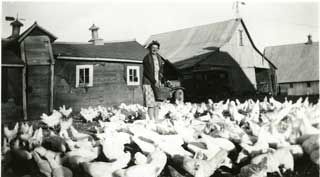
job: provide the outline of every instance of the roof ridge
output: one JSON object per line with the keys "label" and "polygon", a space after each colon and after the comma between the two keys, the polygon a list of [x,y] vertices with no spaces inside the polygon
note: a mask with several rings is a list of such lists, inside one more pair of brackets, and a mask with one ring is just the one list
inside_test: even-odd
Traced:
{"label": "roof ridge", "polygon": [[61,41],[57,41],[52,44],[93,44],[90,42],[75,42]]}
{"label": "roof ridge", "polygon": [[[103,41],[105,45],[106,44],[114,43],[129,42],[137,42],[135,38],[134,39],[122,40],[117,40],[107,41]],[[90,42],[74,42],[62,41],[58,41],[53,43],[54,44],[93,44]]]}
{"label": "roof ridge", "polygon": [[104,41],[104,43],[110,43],[123,42],[136,42],[136,38],[131,38],[133,39],[124,39],[116,40]]}
{"label": "roof ridge", "polygon": [[274,45],[266,46],[265,49],[268,48],[277,47],[286,46],[301,45],[303,44],[313,46],[315,43],[315,45],[319,43],[318,41],[313,41],[312,44],[306,44],[305,42],[295,43],[282,44],[278,45]]}
{"label": "roof ridge", "polygon": [[210,23],[199,25],[188,27],[178,29],[165,32],[163,32],[151,35],[150,37],[163,34],[168,33],[180,31],[189,29],[199,27],[207,26],[220,23],[225,23],[229,21],[236,20],[237,20],[237,18],[233,18],[231,19],[222,21],[218,21],[216,22]]}
{"label": "roof ridge", "polygon": [[26,35],[28,35],[28,33],[32,32],[33,29],[37,27],[45,33],[47,33],[49,37],[53,38],[53,42],[54,41],[58,38],[57,37],[47,30],[41,26],[35,21],[33,24],[22,33],[17,37],[17,41],[20,42],[25,39]]}

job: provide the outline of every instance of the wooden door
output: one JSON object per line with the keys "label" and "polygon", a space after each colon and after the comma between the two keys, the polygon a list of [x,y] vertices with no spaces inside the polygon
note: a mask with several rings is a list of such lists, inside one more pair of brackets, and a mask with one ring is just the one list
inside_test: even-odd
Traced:
{"label": "wooden door", "polygon": [[50,108],[50,83],[51,79],[50,70],[50,66],[46,65],[38,65],[36,66],[29,66],[27,70],[27,101],[28,119],[39,119],[40,115],[43,113],[48,113]]}

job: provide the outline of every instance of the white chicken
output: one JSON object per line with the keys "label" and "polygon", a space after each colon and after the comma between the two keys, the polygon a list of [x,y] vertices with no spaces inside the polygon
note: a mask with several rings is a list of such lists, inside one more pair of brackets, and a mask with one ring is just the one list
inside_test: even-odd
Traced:
{"label": "white chicken", "polygon": [[43,122],[50,127],[53,127],[59,124],[61,117],[62,119],[62,115],[59,111],[53,110],[53,112],[49,117],[47,114],[43,113],[40,117],[42,122]]}
{"label": "white chicken", "polygon": [[98,117],[99,115],[99,114],[98,110],[95,109],[91,107],[90,107],[86,109],[82,108],[81,109],[80,113],[83,118],[88,122],[92,122],[93,120],[94,119]]}
{"label": "white chicken", "polygon": [[186,145],[195,153],[200,152],[204,153],[207,157],[209,159],[213,158],[216,154],[222,150],[227,150],[225,151],[229,152],[234,149],[235,149],[235,145],[230,141],[228,139],[222,138],[215,138],[208,135],[201,133],[203,134],[199,134],[197,138],[197,142],[204,143],[206,147],[206,149],[200,148],[198,146],[191,144]]}
{"label": "white chicken", "polygon": [[181,165],[182,168],[192,175],[196,177],[209,177],[214,173],[216,169],[220,167],[225,160],[229,158],[227,157],[228,153],[224,150],[221,150],[212,158],[207,160],[195,159],[188,157],[176,157],[173,159],[176,163]]}
{"label": "white chicken", "polygon": [[257,165],[261,163],[266,158],[267,158],[267,162],[266,164],[267,168],[267,172],[278,172],[280,176],[281,174],[281,173],[279,169],[280,166],[284,166],[282,167],[286,170],[290,169],[291,170],[295,169],[294,168],[294,159],[292,155],[288,149],[283,148],[281,149],[276,150],[273,152],[271,152],[264,154],[259,155],[253,158],[251,161],[252,164],[256,164]]}
{"label": "white chicken", "polygon": [[71,107],[68,109],[67,110],[64,104],[62,107],[59,107],[59,111],[61,114],[67,118],[69,118],[69,116],[70,116],[72,112],[72,108]]}
{"label": "white chicken", "polygon": [[134,165],[126,169],[120,169],[114,172],[114,177],[158,177],[164,168],[167,161],[167,157],[166,156],[160,149],[156,148],[155,151],[149,154],[148,155],[147,159],[147,163],[145,163]]}
{"label": "white chicken", "polygon": [[25,127],[26,129],[27,130],[22,133],[21,131],[21,134],[19,136],[20,139],[26,142],[33,136],[33,125],[29,126],[28,123],[26,127]]}
{"label": "white chicken", "polygon": [[122,155],[122,157],[117,160],[113,162],[103,162],[99,161],[95,162],[85,162],[81,163],[81,165],[84,171],[88,174],[93,177],[111,177],[115,176],[113,174],[115,171],[123,168],[126,167],[130,160],[131,155],[129,154],[131,153],[126,153]]}
{"label": "white chicken", "polygon": [[12,130],[9,129],[8,126],[5,126],[4,129],[4,134],[6,138],[7,138],[9,142],[17,136],[19,128],[19,123],[17,122]]}

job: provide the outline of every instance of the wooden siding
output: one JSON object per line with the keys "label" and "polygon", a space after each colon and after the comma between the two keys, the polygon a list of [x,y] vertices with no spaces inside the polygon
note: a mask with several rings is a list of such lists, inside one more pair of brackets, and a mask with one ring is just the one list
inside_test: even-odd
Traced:
{"label": "wooden siding", "polygon": [[53,60],[50,55],[50,49],[51,45],[50,44],[50,40],[48,36],[27,36],[24,42],[25,44],[25,58],[26,56],[27,65],[47,65],[53,62]]}
{"label": "wooden siding", "polygon": [[[115,63],[105,62],[95,62],[75,61],[57,60],[55,66],[55,77],[54,100],[54,108],[56,109],[62,105],[71,106],[75,111],[79,111],[81,107],[85,108],[89,106],[96,106],[100,105],[105,106],[109,106],[118,105],[123,102],[127,104],[136,103],[143,104],[143,99],[141,86],[142,72],[142,64],[136,64]],[[75,83],[76,65],[93,65],[93,86],[85,88],[81,87],[76,88]],[[140,86],[127,86],[126,77],[126,65],[135,66],[140,66]]]}
{"label": "wooden siding", "polygon": [[21,120],[22,116],[22,82],[21,78],[22,72],[22,68],[4,67],[2,67],[2,74],[1,78],[2,84],[1,89],[2,95],[1,110],[1,116],[2,120],[6,121],[9,120]]}
{"label": "wooden siding", "polygon": [[[310,87],[307,87],[307,82],[288,83],[280,83],[279,86],[279,94],[284,95],[319,95],[319,81],[311,81],[310,83]],[[292,84],[292,88],[290,88],[290,84]]]}

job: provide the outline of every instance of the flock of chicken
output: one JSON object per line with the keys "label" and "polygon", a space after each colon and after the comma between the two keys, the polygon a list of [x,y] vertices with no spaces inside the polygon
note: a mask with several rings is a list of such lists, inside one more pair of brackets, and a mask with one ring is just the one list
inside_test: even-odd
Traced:
{"label": "flock of chicken", "polygon": [[284,170],[294,170],[294,160],[306,154],[315,164],[319,165],[320,103],[314,104],[309,103],[308,99],[300,99],[296,102],[286,101],[282,103],[272,98],[265,98],[262,102],[250,100],[244,102],[227,100],[215,103],[208,99],[208,103],[196,104],[187,103],[177,104],[172,104],[165,102],[160,104],[159,120],[155,121],[149,119],[146,108],[137,104],[131,105],[122,104],[116,108],[107,108],[100,106],[93,108],[81,109],[80,114],[85,122],[99,121],[99,126],[95,127],[95,133],[83,133],[74,128],[72,109],[64,106],[50,115],[42,114],[40,124],[36,127],[27,123],[16,123],[12,130],[5,126],[3,130],[2,149],[2,174],[6,176],[27,176],[64,177],[81,176],[104,177],[154,177],[166,175],[174,177],[190,176],[201,177],[209,177],[218,171],[226,175],[242,177],[265,177],[269,173],[277,172],[281,177]]}

